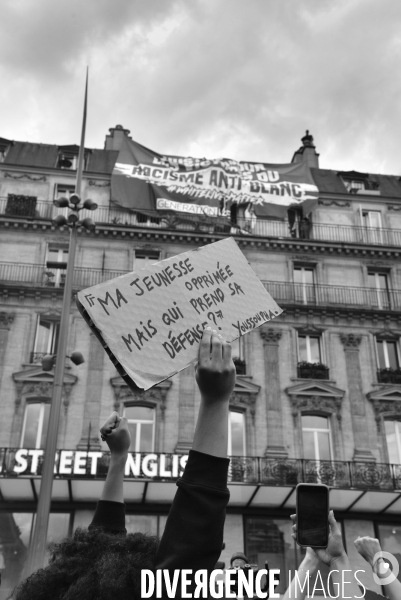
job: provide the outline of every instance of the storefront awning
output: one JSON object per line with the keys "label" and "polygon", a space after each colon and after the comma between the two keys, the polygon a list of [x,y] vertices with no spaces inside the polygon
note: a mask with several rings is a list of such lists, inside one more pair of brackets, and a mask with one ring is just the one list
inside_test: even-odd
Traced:
{"label": "storefront awning", "polygon": [[[295,509],[295,490],[298,483],[324,483],[330,487],[330,505],[333,510],[344,512],[371,512],[383,514],[395,514],[401,510],[401,489],[400,466],[374,463],[314,461],[295,459],[271,459],[264,457],[232,457],[229,472],[230,508],[268,508]],[[126,464],[124,491],[126,503],[146,505],[171,504],[176,490],[176,480],[181,475],[186,463],[187,455],[155,453],[144,454],[130,453]],[[59,450],[57,454],[52,496],[53,502],[96,502],[100,497],[110,458],[109,453],[98,451]],[[43,450],[2,448],[0,452],[0,499],[2,503],[31,502],[36,503],[40,492]]]}

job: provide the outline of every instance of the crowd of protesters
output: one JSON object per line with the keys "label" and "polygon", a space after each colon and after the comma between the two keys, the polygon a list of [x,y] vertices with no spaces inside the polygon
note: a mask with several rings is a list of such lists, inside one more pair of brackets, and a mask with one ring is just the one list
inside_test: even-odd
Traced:
{"label": "crowd of protesters", "polygon": [[[87,529],[78,528],[73,536],[54,546],[48,566],[35,572],[17,586],[9,598],[14,600],[133,600],[141,598],[141,570],[164,570],[173,574],[175,570],[213,571],[222,550],[226,506],[229,499],[227,480],[229,461],[227,457],[228,421],[228,406],[235,382],[235,369],[231,356],[231,347],[216,331],[206,328],[201,341],[195,377],[202,395],[193,444],[184,473],[177,483],[178,487],[161,540],[141,533],[127,534],[125,526],[125,508],[123,492],[124,469],[130,445],[130,435],[126,419],[114,412],[101,429],[101,434],[110,449],[110,462],[106,481],[91,524]],[[331,510],[329,514],[329,540],[326,548],[315,549],[307,548],[305,556],[283,599],[296,598],[302,600],[307,596],[305,581],[323,564],[329,566],[331,581],[331,598],[374,598],[380,596],[358,585],[356,578],[349,577],[344,588],[342,572],[353,573],[353,568],[345,551],[340,528]],[[368,537],[355,539],[355,546],[381,583],[387,597],[391,600],[401,600],[401,583],[390,572],[388,565],[382,556],[379,541]],[[239,551],[231,560],[231,568],[242,569],[249,566],[246,556]],[[297,516],[292,514],[294,540],[297,532]],[[168,590],[163,588],[163,597],[168,597]],[[183,596],[177,590],[177,599]],[[189,589],[195,590],[193,582]]]}

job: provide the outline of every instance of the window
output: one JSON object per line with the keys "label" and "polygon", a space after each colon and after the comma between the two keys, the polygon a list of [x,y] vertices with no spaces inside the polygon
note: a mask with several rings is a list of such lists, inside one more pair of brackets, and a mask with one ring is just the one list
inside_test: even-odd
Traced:
{"label": "window", "polygon": [[46,269],[45,273],[46,281],[46,285],[52,287],[61,287],[64,285],[66,273],[65,272],[68,262],[68,248],[64,248],[52,245],[49,245],[47,251]]}
{"label": "window", "polygon": [[63,152],[65,153],[60,153],[58,163],[58,167],[62,169],[71,170],[76,170],[77,168],[78,155],[68,152]]}
{"label": "window", "polygon": [[9,149],[12,144],[12,142],[3,138],[0,138],[0,163],[4,162],[6,156]]}
{"label": "window", "polygon": [[54,193],[54,198],[56,199],[60,197],[65,197],[69,198],[71,194],[75,194],[75,185],[58,183],[60,184],[55,184]]}
{"label": "window", "polygon": [[399,344],[397,340],[376,339],[376,350],[378,370],[377,373],[378,382],[385,384],[401,384],[401,377]]}
{"label": "window", "polygon": [[400,366],[398,346],[396,341],[386,340],[376,340],[378,364],[379,369],[398,369]]}
{"label": "window", "polygon": [[375,211],[363,210],[361,207],[361,218],[363,229],[363,239],[364,243],[379,244],[383,244],[382,220],[380,211]]}
{"label": "window", "polygon": [[357,194],[358,193],[365,190],[365,182],[361,180],[353,179],[344,179],[343,181],[346,188],[349,193]]}
{"label": "window", "polygon": [[153,451],[154,447],[155,412],[155,408],[144,406],[126,406],[124,410],[124,415],[128,421],[128,425],[131,436],[131,443],[130,450],[133,452],[140,452],[145,453]]}
{"label": "window", "polygon": [[401,464],[401,422],[394,420],[384,420],[385,428],[385,432],[388,454],[389,462],[393,464]]}
{"label": "window", "polygon": [[324,460],[331,460],[332,455],[331,448],[331,440],[329,419],[326,417],[314,415],[302,415],[302,429],[303,449],[304,459],[319,461]]}
{"label": "window", "polygon": [[322,355],[322,349],[321,338],[318,336],[298,334],[298,365],[297,374],[298,378],[309,379],[329,379],[329,369],[324,363]]}
{"label": "window", "polygon": [[380,309],[386,309],[390,308],[390,298],[388,286],[388,277],[387,273],[381,272],[372,271],[368,271],[368,285],[372,292],[370,295],[371,297],[371,305]]}
{"label": "window", "polygon": [[245,337],[241,336],[235,340],[231,342],[232,354],[232,358],[236,368],[237,375],[246,375],[246,365],[244,349],[245,345],[244,342],[244,338]]}
{"label": "window", "polygon": [[55,354],[57,349],[60,322],[58,321],[48,319],[40,315],[38,319],[36,331],[34,349],[31,358],[31,363],[40,363],[43,357],[48,354]]}
{"label": "window", "polygon": [[314,267],[295,266],[293,276],[294,277],[295,299],[305,304],[310,303],[314,303],[315,299],[314,278]]}
{"label": "window", "polygon": [[152,265],[160,260],[160,251],[156,250],[140,249],[136,249],[134,257],[134,269],[137,270]]}
{"label": "window", "polygon": [[298,335],[298,358],[299,362],[318,363],[322,363],[320,338],[318,336],[302,335]]}
{"label": "window", "polygon": [[246,456],[245,424],[245,413],[230,410],[228,418],[229,419],[228,428],[228,455],[233,456]]}
{"label": "window", "polygon": [[[258,564],[259,569],[264,569],[266,560],[270,569],[280,569],[279,585],[274,589],[277,594],[284,595],[289,583],[288,577],[289,571],[293,573],[298,567],[304,555],[304,549],[299,547],[291,536],[292,532],[292,525],[284,519],[275,519],[263,517],[245,517],[245,547],[246,555],[250,563]],[[263,577],[262,586],[264,581]]]}
{"label": "window", "polygon": [[[58,146],[59,154],[57,167],[61,169],[70,170],[76,170],[78,165],[79,146],[75,145],[67,145],[63,146]],[[91,150],[85,148],[84,153],[83,169],[86,169],[87,161]]]}
{"label": "window", "polygon": [[50,410],[50,403],[44,402],[31,402],[26,405],[21,440],[21,448],[44,448],[45,446]]}

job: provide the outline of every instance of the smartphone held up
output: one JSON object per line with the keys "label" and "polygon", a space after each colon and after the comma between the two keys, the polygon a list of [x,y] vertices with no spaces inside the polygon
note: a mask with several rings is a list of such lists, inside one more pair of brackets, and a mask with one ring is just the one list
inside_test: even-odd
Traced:
{"label": "smartphone held up", "polygon": [[329,488],[323,484],[298,484],[296,490],[297,535],[297,542],[299,546],[318,548],[326,548],[328,544],[329,530],[328,518],[329,510]]}

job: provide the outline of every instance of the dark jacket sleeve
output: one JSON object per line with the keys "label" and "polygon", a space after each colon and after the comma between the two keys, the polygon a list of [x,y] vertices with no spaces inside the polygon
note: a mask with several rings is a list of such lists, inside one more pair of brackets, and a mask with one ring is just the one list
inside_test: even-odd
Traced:
{"label": "dark jacket sleeve", "polygon": [[118,534],[122,535],[126,534],[125,521],[125,504],[119,502],[100,500],[99,499],[93,519],[88,528],[90,530],[96,528],[102,528],[105,532]]}
{"label": "dark jacket sleeve", "polygon": [[178,488],[166,524],[165,530],[158,549],[155,562],[155,569],[190,569],[194,571],[200,569],[212,570],[216,563],[222,550],[225,510],[229,500],[229,491],[227,487],[228,459],[220,458],[191,450],[183,476],[177,482]]}

